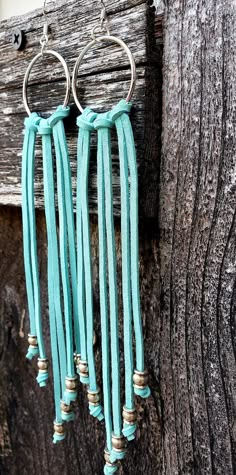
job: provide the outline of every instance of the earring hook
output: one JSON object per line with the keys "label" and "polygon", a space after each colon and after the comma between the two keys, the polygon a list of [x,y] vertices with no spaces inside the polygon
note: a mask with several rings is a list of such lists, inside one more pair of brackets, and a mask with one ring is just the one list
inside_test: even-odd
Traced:
{"label": "earring hook", "polygon": [[42,47],[42,51],[41,49],[42,55],[43,55],[45,49],[48,43],[48,23],[46,11],[46,1],[48,0],[44,0],[43,7],[43,15],[44,21],[43,30],[43,34],[40,40],[40,43]]}
{"label": "earring hook", "polygon": [[43,7],[43,14],[45,22],[47,22],[46,8],[46,4],[47,0],[44,0]]}
{"label": "earring hook", "polygon": [[108,19],[107,12],[105,4],[103,0],[101,0],[102,7],[101,14],[101,29],[103,26],[103,24],[108,22]]}

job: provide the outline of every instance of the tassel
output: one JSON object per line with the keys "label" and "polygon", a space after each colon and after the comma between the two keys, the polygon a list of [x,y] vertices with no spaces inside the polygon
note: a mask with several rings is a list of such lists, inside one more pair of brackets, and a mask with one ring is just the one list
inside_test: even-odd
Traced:
{"label": "tassel", "polygon": [[104,469],[104,473],[115,473],[115,467],[113,467],[110,461],[110,455],[112,448],[112,425],[111,392],[110,359],[109,332],[108,306],[107,297],[107,270],[106,231],[105,204],[105,189],[104,174],[103,153],[102,132],[102,128],[99,127],[99,122],[101,125],[101,114],[95,126],[98,131],[97,158],[97,179],[98,201],[98,220],[99,242],[99,277],[100,299],[100,306],[101,326],[102,330],[101,334],[102,346],[102,368],[103,390],[104,413],[106,432],[106,443],[107,447],[105,454],[106,465]]}
{"label": "tassel", "polygon": [[84,142],[87,141],[87,149],[90,145],[90,136],[93,129],[92,122],[96,116],[96,114],[90,114],[90,109],[85,109],[83,116],[78,117],[77,121],[77,125],[79,128],[77,154],[77,197],[76,208],[77,238],[77,257],[78,279],[77,292],[78,290],[78,310],[80,334],[81,348],[80,357],[77,362],[77,371],[80,377],[80,381],[84,384],[89,384],[88,366],[87,359],[87,346],[85,310],[85,293],[84,270],[84,255],[83,250],[84,246],[83,237],[82,218],[81,195],[81,170],[83,163],[83,156]]}
{"label": "tassel", "polygon": [[[33,236],[35,235],[34,230],[30,227],[35,223],[34,200],[34,191],[33,182],[34,164],[35,146],[37,127],[40,117],[34,112],[31,116],[25,119],[25,130],[22,159],[22,210],[23,232],[23,242],[24,260],[26,284],[27,295],[30,323],[30,333],[28,337],[29,346],[26,358],[31,359],[39,353],[36,326],[36,318],[35,313],[40,311],[40,309],[35,307],[35,297],[39,305],[40,301],[35,294],[33,272],[32,268],[34,264],[35,271],[34,274],[38,275],[37,256],[33,255],[36,257],[36,262],[32,263],[32,259],[31,250],[34,249]],[[33,206],[33,212],[30,216],[29,207],[32,211],[32,204]]]}
{"label": "tassel", "polygon": [[[132,303],[132,308],[136,349],[136,369],[133,376],[134,384],[134,393],[146,399],[150,394],[150,389],[147,384],[148,376],[144,364],[144,350],[142,324],[140,305],[139,274],[138,264],[139,260],[138,233],[138,177],[137,170],[136,153],[132,128],[128,114],[132,105],[124,100],[121,100],[119,104],[113,109],[112,116],[116,126],[118,136],[119,148],[119,154],[122,157],[122,151],[126,150],[126,157],[123,157],[127,161],[130,174],[130,196],[129,200],[130,204],[130,227],[131,281]],[[125,166],[125,175],[128,169]],[[126,176],[126,180],[129,178]]]}
{"label": "tassel", "polygon": [[[65,383],[64,400],[67,405],[76,400],[77,394],[77,377],[75,376],[74,365],[73,333],[72,322],[72,314],[71,295],[70,280],[68,264],[68,254],[67,249],[69,249],[71,274],[72,274],[72,295],[76,285],[77,280],[75,246],[75,235],[73,217],[71,177],[70,173],[68,152],[62,119],[69,115],[69,108],[64,108],[60,106],[57,110],[48,120],[48,124],[52,128],[56,158],[58,206],[59,212],[59,233],[60,261],[62,285],[64,305],[65,330],[66,334],[67,372]],[[78,316],[76,315],[74,328],[78,339]],[[74,302],[74,310],[77,311],[77,303]]]}
{"label": "tassel", "polygon": [[54,142],[57,156],[61,154],[63,173],[64,177],[65,195],[66,216],[68,232],[68,241],[69,259],[71,279],[71,283],[74,323],[74,343],[76,354],[80,354],[80,337],[79,324],[78,311],[77,288],[77,271],[76,254],[75,231],[73,207],[72,185],[70,164],[69,161],[69,154],[66,139],[64,127],[62,120],[69,116],[69,108],[65,107],[59,106],[56,112],[51,117],[49,121],[50,124],[53,129]]}
{"label": "tassel", "polygon": [[[147,383],[147,374],[144,367],[144,353],[139,291],[138,246],[138,180],[135,149],[132,129],[128,114],[132,105],[122,100],[111,112],[98,115],[94,122],[94,127],[97,131],[98,137],[98,152],[97,156],[98,178],[98,211],[99,233],[99,273],[102,340],[103,394],[106,431],[105,474],[114,473],[117,469],[117,461],[124,458],[126,446],[124,437],[129,441],[135,438],[137,419],[134,398],[134,393],[146,398],[151,393]],[[121,424],[119,344],[116,251],[113,211],[112,174],[112,164],[110,130],[115,125],[117,131],[119,152],[121,193],[121,231],[122,253],[122,281],[124,344],[125,374],[125,405],[123,409],[123,430]],[[108,271],[109,291],[109,314],[108,311],[106,275]],[[135,337],[135,350],[136,369],[134,369],[133,342],[133,326]]]}
{"label": "tassel", "polygon": [[[54,184],[52,149],[52,142],[51,137],[52,133],[52,129],[46,119],[41,119],[38,130],[38,132],[42,137],[43,161],[44,192],[46,221],[48,245],[48,289],[49,315],[51,346],[53,370],[54,388],[54,398],[56,414],[56,424],[62,424],[60,404],[63,389],[65,385],[66,367],[66,357],[64,331],[61,306],[60,293],[59,257],[58,250],[56,222],[55,209]],[[60,434],[55,430],[53,439],[54,443],[58,442],[64,434]]]}
{"label": "tassel", "polygon": [[[54,396],[56,416],[54,427],[53,443],[57,443],[65,438],[65,430],[62,422],[73,420],[74,416],[70,403],[77,398],[77,378],[74,372],[73,322],[75,330],[76,351],[80,351],[77,303],[77,294],[76,290],[77,282],[76,260],[71,181],[68,152],[66,142],[63,120],[69,113],[69,108],[59,107],[55,113],[48,119],[41,119],[38,128],[38,132],[42,137],[45,208],[48,244],[48,281],[49,315],[53,369],[54,387]],[[58,246],[55,207],[55,197],[52,150],[52,133],[56,157],[57,181],[59,220],[59,238],[60,260]],[[60,284],[62,280],[63,306],[63,313],[61,307]],[[73,312],[74,320],[72,316],[71,288],[72,290]],[[70,273],[69,275],[68,259],[70,264]],[[63,315],[65,320],[65,335]]]}
{"label": "tassel", "polygon": [[[104,114],[99,114],[94,123],[94,127],[98,132],[98,158],[99,174],[102,166],[103,171],[104,186],[105,210],[105,221],[108,268],[109,298],[110,327],[111,343],[111,364],[112,386],[112,404],[113,426],[114,433],[110,439],[118,438],[120,443],[119,450],[112,448],[109,461],[114,462],[118,459],[123,459],[126,450],[122,450],[123,442],[121,426],[120,399],[120,380],[119,357],[118,313],[117,283],[116,270],[116,251],[113,212],[112,172],[110,130],[113,126],[113,122],[109,119],[109,113]],[[102,256],[100,256],[99,265],[103,265]],[[100,234],[100,246],[102,246],[101,239],[105,236]],[[107,365],[104,354],[103,364]],[[111,441],[107,440],[108,449]],[[102,334],[105,330],[102,326]],[[100,212],[103,212],[100,206]],[[105,365],[104,371],[107,369]]]}
{"label": "tassel", "polygon": [[[104,418],[100,402],[99,391],[96,380],[96,373],[93,349],[94,328],[93,323],[93,303],[92,280],[91,254],[89,220],[88,191],[88,180],[90,152],[90,136],[94,127],[92,123],[96,115],[87,108],[82,115],[78,117],[77,124],[79,127],[78,150],[78,160],[77,209],[78,253],[78,288],[79,308],[81,335],[81,360],[79,365],[80,373],[80,378],[83,383],[89,384],[88,397],[90,414],[94,417],[101,421]],[[86,342],[86,346],[82,342]]]}
{"label": "tassel", "polygon": [[26,284],[29,310],[30,322],[29,348],[26,357],[30,359],[39,353],[38,364],[39,373],[36,379],[41,387],[45,387],[48,377],[48,366],[43,338],[41,315],[39,278],[37,251],[36,224],[35,219],[34,196],[34,173],[35,151],[36,134],[40,118],[35,112],[31,116],[25,119],[25,134],[23,150],[22,169],[22,203],[23,225],[24,259],[25,266]]}

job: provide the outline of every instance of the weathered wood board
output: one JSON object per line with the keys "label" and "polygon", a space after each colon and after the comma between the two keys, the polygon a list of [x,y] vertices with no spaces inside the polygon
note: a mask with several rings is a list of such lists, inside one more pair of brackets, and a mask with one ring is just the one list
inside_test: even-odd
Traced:
{"label": "weathered wood board", "polygon": [[[138,77],[133,102],[132,120],[137,148],[140,182],[140,213],[145,216],[154,216],[157,209],[157,196],[158,162],[160,147],[160,117],[157,112],[160,93],[153,97],[153,90],[161,90],[160,75],[160,55],[156,46],[154,33],[154,13],[145,0],[117,1],[109,1],[108,12],[111,32],[124,40],[132,51],[136,62]],[[12,18],[0,23],[0,97],[2,112],[0,131],[1,140],[0,157],[0,204],[21,205],[21,154],[23,135],[23,121],[26,114],[22,101],[22,82],[28,64],[35,54],[39,52],[39,40],[42,34],[43,19],[42,10],[36,10],[26,15]],[[89,51],[80,69],[78,84],[78,93],[82,103],[98,110],[107,110],[117,103],[122,97],[126,97],[129,88],[130,74],[128,59],[121,49],[113,45],[105,44]],[[89,2],[71,0],[67,2],[61,0],[57,2],[47,4],[47,17],[50,27],[49,46],[62,54],[72,72],[75,61],[82,49],[91,38],[90,34],[93,27],[99,22],[101,4],[95,0]],[[65,83],[61,65],[47,56],[43,62],[36,63],[30,77],[29,98],[31,109],[47,115],[51,113],[54,107],[63,102]],[[71,95],[71,115],[66,125],[73,177],[73,188],[75,197],[76,179],[76,152],[77,138],[76,117],[78,113]],[[94,135],[92,148],[90,182],[90,194],[91,212],[96,212],[96,139]],[[119,171],[116,140],[114,136],[113,158],[114,212],[119,216]],[[40,148],[38,145],[37,152],[36,175],[36,207],[43,207],[42,166]],[[15,51],[11,45],[11,33],[16,28],[21,28],[24,32],[26,40],[25,48],[21,51]]]}
{"label": "weathered wood board", "polygon": [[162,418],[164,426],[164,438],[163,442],[165,465],[160,474],[177,475],[234,475],[236,471],[236,322],[235,318],[236,236],[236,123],[235,119],[236,103],[236,1],[228,0],[188,1],[168,0],[164,21],[163,94],[163,141],[160,180],[159,248],[160,252],[161,286],[160,381],[162,400]]}

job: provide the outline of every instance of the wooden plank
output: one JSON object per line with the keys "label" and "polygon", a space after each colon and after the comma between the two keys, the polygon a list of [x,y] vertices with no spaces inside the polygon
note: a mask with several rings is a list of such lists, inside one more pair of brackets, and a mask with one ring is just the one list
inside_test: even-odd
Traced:
{"label": "wooden plank", "polygon": [[210,0],[204,5],[197,0],[182,1],[172,0],[165,11],[165,52],[163,60],[163,146],[160,181],[159,249],[160,253],[161,287],[160,379],[161,383],[163,429],[163,444],[165,467],[159,474],[232,475],[236,473],[236,406],[235,402],[236,374],[235,358],[236,354],[235,338],[236,332],[235,310],[236,228],[235,212],[236,206],[236,137],[235,111],[236,107],[236,15],[235,2],[224,0],[217,2]]}
{"label": "wooden plank", "polygon": [[[156,215],[158,163],[160,124],[156,119],[152,100],[150,101],[150,90],[159,78],[156,72],[160,62],[155,50],[153,13],[145,0],[125,1],[110,1],[108,10],[111,33],[121,38],[127,43],[134,55],[138,73],[138,79],[133,101],[132,120],[136,141],[140,174],[140,202],[142,206],[141,213],[146,216]],[[24,73],[30,60],[39,50],[38,44],[42,31],[43,18],[41,10],[36,10],[28,14],[1,22],[0,45],[0,97],[2,105],[3,115],[0,127],[0,203],[19,206],[21,202],[21,158],[23,119],[25,114],[21,96],[21,90]],[[108,109],[126,95],[129,85],[130,75],[127,57],[121,49],[110,45],[100,46],[88,53],[80,71],[79,90],[82,103],[90,106],[97,110],[103,108]],[[64,0],[49,4],[47,8],[50,27],[50,48],[57,50],[64,56],[71,71],[78,54],[90,39],[90,31],[99,20],[100,4],[96,1],[87,2],[71,0],[65,4]],[[36,64],[32,74],[29,90],[29,98],[32,109],[49,114],[55,106],[63,102],[64,90],[64,80],[61,66],[57,62],[46,59],[43,63]],[[67,135],[70,149],[74,197],[76,178],[76,142],[77,130],[75,124],[78,113],[71,99],[72,114],[66,125]],[[26,47],[22,52],[13,50],[10,43],[11,32],[16,27],[22,28],[26,36]],[[117,156],[117,148],[115,143],[114,148],[114,200],[115,214],[119,215],[120,209],[119,186],[119,170]],[[43,207],[43,197],[41,157],[38,150],[38,166],[36,178],[36,207]],[[96,173],[95,160],[91,160],[90,193],[91,212],[96,212]],[[151,153],[149,144],[146,140],[147,136],[152,138]],[[151,164],[149,177],[147,162]],[[92,152],[95,154],[95,143]]]}

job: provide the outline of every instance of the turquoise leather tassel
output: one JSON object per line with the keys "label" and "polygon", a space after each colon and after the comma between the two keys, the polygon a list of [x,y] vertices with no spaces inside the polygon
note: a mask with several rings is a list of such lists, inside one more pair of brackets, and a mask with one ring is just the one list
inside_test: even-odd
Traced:
{"label": "turquoise leather tassel", "polygon": [[[129,111],[130,107],[125,101],[125,104],[121,103],[111,111],[111,115],[115,123],[118,137],[119,152],[120,170],[121,202],[121,233],[122,255],[122,289],[123,303],[124,347],[125,369],[125,407],[130,410],[134,410],[134,391],[132,379],[134,370],[132,340],[133,336],[132,319],[131,284],[131,259],[130,255],[131,251],[130,228],[130,204],[129,182],[128,163],[127,146],[122,125],[121,118],[124,113]],[[133,439],[136,428],[136,424],[131,425],[124,425],[123,432],[129,441]]]}
{"label": "turquoise leather tassel", "polygon": [[[36,135],[40,118],[36,113],[32,113],[31,116],[25,119],[25,133],[23,149],[22,166],[22,207],[23,229],[24,262],[25,268],[27,294],[30,323],[30,338],[35,337],[38,345],[30,345],[26,357],[30,359],[39,353],[39,359],[46,360],[45,348],[43,338],[41,315],[39,277],[37,251],[36,229],[34,199],[34,171]],[[40,386],[45,386],[48,378],[48,374],[46,370],[44,373],[39,373],[37,380]]]}
{"label": "turquoise leather tassel", "polygon": [[81,201],[82,197],[82,190],[81,181],[83,178],[82,172],[84,148],[86,143],[86,149],[89,150],[90,144],[90,137],[93,126],[92,122],[96,116],[90,109],[85,109],[83,116],[79,116],[77,119],[77,125],[79,128],[77,154],[77,193],[76,212],[77,234],[77,257],[78,279],[77,291],[78,293],[78,307],[79,323],[81,347],[80,357],[84,368],[88,371],[79,372],[80,376],[80,381],[84,384],[89,384],[88,362],[87,349],[87,337],[86,314],[85,282],[84,253],[83,219],[82,218],[82,205]]}
{"label": "turquoise leather tassel", "polygon": [[[127,184],[128,174],[129,171],[130,188],[129,191],[129,203],[126,201],[121,202],[121,213],[123,221],[123,230],[121,230],[122,236],[128,233],[127,227],[130,227],[129,248],[128,252],[125,245],[124,253],[125,257],[127,252],[130,254],[128,267],[131,273],[131,288],[133,321],[135,337],[136,357],[136,368],[138,372],[145,373],[143,336],[140,306],[139,275],[139,257],[138,234],[138,179],[136,159],[136,153],[132,128],[128,114],[132,105],[124,100],[121,100],[117,106],[111,111],[112,118],[115,122],[118,138],[119,151],[121,175],[121,187],[123,182]],[[134,384],[134,393],[146,399],[150,394],[150,390],[147,384],[142,389],[138,389]],[[128,396],[126,402],[126,406],[129,410],[132,403],[132,394],[127,377]],[[125,275],[123,275],[123,281],[126,287],[125,279]],[[129,214],[129,222],[128,224],[127,205]],[[123,250],[122,252],[122,263],[123,261]],[[121,191],[121,201],[123,195]],[[130,367],[131,365],[131,356],[130,358]]]}
{"label": "turquoise leather tassel", "polygon": [[[88,179],[91,133],[97,129],[97,177],[98,199],[99,255],[99,274],[102,356],[103,394],[106,435],[106,456],[108,460],[104,468],[104,474],[115,473],[118,468],[117,461],[125,457],[125,445],[123,435],[129,440],[135,439],[136,418],[134,394],[146,397],[150,394],[144,366],[144,353],[139,291],[138,220],[138,180],[133,132],[128,114],[132,105],[122,100],[112,111],[102,114],[96,114],[87,107],[77,121],[79,127],[78,148],[77,211],[77,255],[78,277],[78,296],[81,348],[80,380],[89,386],[89,392],[96,393],[97,389],[93,350],[93,322],[91,265],[88,202]],[[120,167],[121,199],[122,279],[125,376],[125,393],[124,422],[122,427],[121,410],[120,365],[116,252],[113,212],[112,173],[111,139],[110,129],[116,127],[118,139]],[[136,370],[134,370],[133,339],[133,329],[135,338],[135,354]],[[100,415],[101,404],[95,404],[89,409],[97,410]],[[138,383],[133,385],[133,377],[135,383],[135,371],[140,373]],[[88,363],[89,375],[85,370]]]}
{"label": "turquoise leather tassel", "polygon": [[90,395],[96,395],[96,403],[89,403],[90,414],[94,417],[101,421],[104,417],[102,412],[102,408],[98,401],[99,397],[99,390],[97,386],[93,344],[94,334],[93,311],[92,265],[91,260],[90,228],[89,219],[88,188],[88,181],[90,157],[90,137],[92,130],[94,130],[93,122],[96,116],[88,107],[77,120],[77,124],[79,128],[78,149],[78,167],[77,190],[77,224],[78,256],[78,285],[79,313],[81,333],[81,360],[84,366],[88,365],[88,372],[86,376],[85,373],[80,374],[80,379],[84,384],[89,384],[88,393],[88,397],[90,402]]}
{"label": "turquoise leather tassel", "polygon": [[[119,437],[122,435],[120,403],[120,367],[119,362],[120,358],[119,349],[118,307],[117,284],[116,253],[115,237],[113,213],[112,169],[110,130],[114,125],[109,116],[109,112],[104,114],[99,114],[94,122],[94,126],[98,134],[98,156],[99,178],[99,185],[103,194],[103,202],[99,206],[98,214],[102,213],[102,218],[104,221],[104,204],[105,206],[105,233],[102,226],[104,225],[102,219],[99,239],[100,252],[99,259],[100,266],[104,266],[106,255],[103,249],[105,239],[107,251],[109,298],[110,332],[111,360],[111,372],[112,388],[111,399],[113,428],[114,436]],[[106,419],[107,439],[107,448],[112,447],[111,436],[110,407],[108,406],[110,397],[109,379],[107,379],[109,354],[107,350],[107,341],[109,334],[108,325],[103,326],[105,321],[104,308],[101,308],[101,318],[103,346],[103,379],[105,375],[105,381],[106,393],[104,390],[104,403],[107,407],[106,411],[107,415]],[[101,294],[101,289],[104,293],[103,271],[101,278],[100,296],[101,300],[100,305],[104,306],[104,298]],[[115,461],[118,457],[116,453],[114,460],[112,460],[113,451],[111,448],[110,460]],[[124,451],[120,451],[119,455],[120,460],[124,455]]]}
{"label": "turquoise leather tassel", "polygon": [[102,350],[102,368],[103,390],[104,413],[106,433],[106,448],[108,453],[110,454],[112,449],[112,425],[111,392],[110,358],[109,324],[109,318],[107,296],[107,261],[106,238],[105,200],[105,186],[104,177],[103,154],[103,146],[101,133],[98,133],[97,156],[97,179],[98,201],[98,220],[99,242],[99,276],[100,298],[100,310],[101,326],[102,330],[101,334]]}
{"label": "turquoise leather tassel", "polygon": [[[26,285],[30,324],[30,337],[35,340],[35,344],[29,346],[26,358],[31,359],[39,353],[37,335],[40,329],[40,299],[38,281],[38,269],[37,254],[35,232],[34,190],[33,182],[34,166],[35,146],[37,127],[40,117],[34,112],[31,116],[25,119],[25,130],[22,159],[22,209],[23,231],[24,238],[23,242],[24,260],[26,280]],[[41,340],[41,355],[44,354],[43,342]],[[38,326],[38,332],[35,330]]]}
{"label": "turquoise leather tassel", "polygon": [[[69,159],[64,128],[62,119],[69,115],[69,108],[59,107],[55,113],[47,120],[52,129],[53,135],[56,158],[57,180],[58,210],[59,208],[59,236],[60,258],[61,275],[64,307],[66,346],[67,370],[66,381],[71,380],[76,381],[75,375],[74,362],[73,326],[72,312],[71,291],[68,261],[70,261],[71,278],[72,288],[72,295],[74,299],[74,323],[75,333],[77,337],[77,349],[79,352],[79,341],[77,301],[76,289],[77,277],[76,265],[75,236],[73,215],[72,198],[71,178],[69,166]],[[65,403],[69,405],[72,401],[76,400],[77,394],[76,389],[73,391],[66,387],[63,398]],[[69,251],[69,259],[68,256],[68,249]]]}
{"label": "turquoise leather tassel", "polygon": [[[56,415],[55,424],[54,443],[64,439],[63,420],[69,421],[73,419],[73,411],[61,412],[61,400],[68,408],[71,401],[75,400],[77,395],[77,379],[74,368],[74,350],[80,353],[80,338],[77,293],[77,271],[74,222],[70,166],[63,121],[69,115],[69,108],[59,107],[49,119],[43,119],[34,113],[25,121],[26,129],[23,152],[22,171],[22,197],[24,252],[27,292],[30,317],[31,334],[37,337],[40,359],[45,360],[40,313],[39,284],[37,266],[37,248],[34,203],[33,197],[34,167],[33,168],[36,132],[42,136],[43,170],[45,208],[48,248],[48,290],[49,318],[53,372],[55,409]],[[58,245],[55,202],[54,171],[52,149],[52,135],[56,157],[57,184],[59,219],[59,247]],[[45,384],[48,375],[47,370],[40,370],[37,379],[41,387]],[[63,312],[61,305],[61,284],[62,282],[63,305]],[[73,341],[73,329],[75,337]]]}

